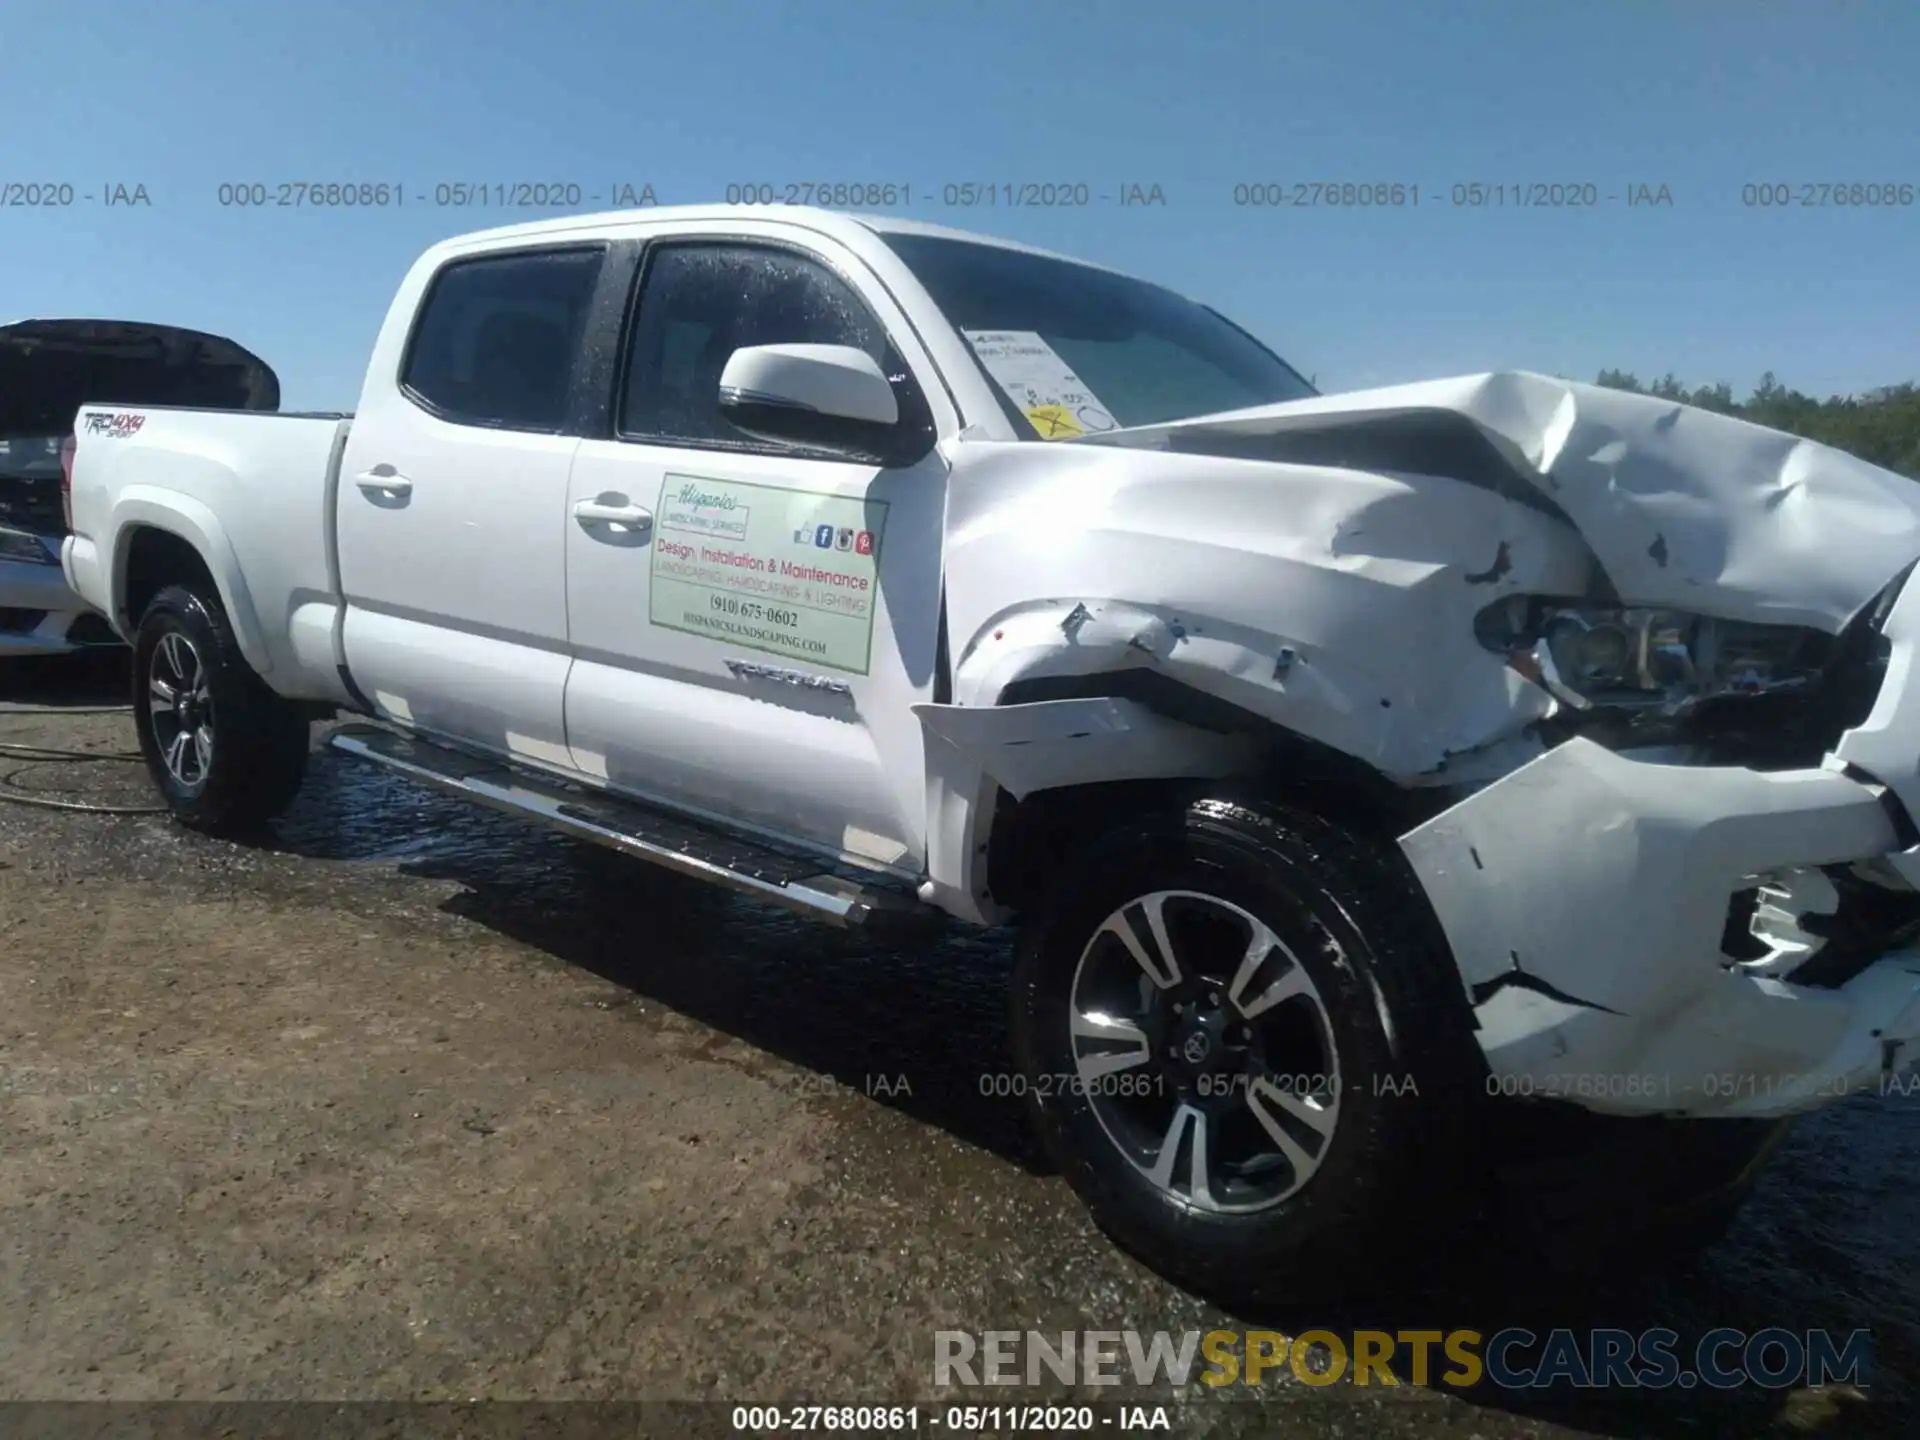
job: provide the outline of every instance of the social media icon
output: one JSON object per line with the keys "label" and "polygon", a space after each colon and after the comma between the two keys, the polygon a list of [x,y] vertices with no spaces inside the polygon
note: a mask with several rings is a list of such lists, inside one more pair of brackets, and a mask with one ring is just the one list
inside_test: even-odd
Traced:
{"label": "social media icon", "polygon": [[862,555],[869,555],[873,553],[874,543],[873,532],[862,529],[855,537],[854,546],[855,553]]}
{"label": "social media icon", "polygon": [[827,549],[832,547],[834,540],[834,527],[827,524],[821,524],[816,527],[814,535],[814,543],[818,548]]}
{"label": "social media icon", "polygon": [[850,550],[854,541],[855,531],[850,527],[841,527],[836,534],[836,549],[843,551]]}
{"label": "social media icon", "polygon": [[797,545],[805,545],[811,543],[811,532],[809,528],[803,527],[794,531],[793,542]]}

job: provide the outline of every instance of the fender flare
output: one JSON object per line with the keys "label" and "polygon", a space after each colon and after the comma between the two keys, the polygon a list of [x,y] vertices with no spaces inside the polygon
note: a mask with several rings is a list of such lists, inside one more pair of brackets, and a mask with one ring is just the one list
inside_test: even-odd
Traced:
{"label": "fender flare", "polygon": [[[128,567],[134,534],[141,529],[157,529],[189,544],[198,554],[212,578],[244,659],[262,677],[272,668],[263,630],[234,547],[216,514],[202,502],[177,492],[148,485],[130,485],[121,492],[113,507],[111,533],[115,536],[109,599],[113,616],[125,615]],[[130,633],[140,617],[128,615],[126,620]]]}
{"label": "fender flare", "polygon": [[1226,778],[1250,764],[1257,744],[1244,736],[1217,734],[1167,717],[1132,699],[1100,695],[979,707],[923,702],[910,707],[923,726],[927,760],[927,858],[920,898],[972,922],[997,926],[1012,916],[990,896],[989,840],[1001,791],[1017,800],[1039,791],[1088,784],[1157,779]]}
{"label": "fender flare", "polygon": [[1017,800],[1041,790],[1108,781],[1228,777],[1251,757],[1244,738],[1213,733],[1169,718],[1132,699],[1099,695],[992,706],[961,706],[920,702],[910,707],[928,733],[944,742]]}

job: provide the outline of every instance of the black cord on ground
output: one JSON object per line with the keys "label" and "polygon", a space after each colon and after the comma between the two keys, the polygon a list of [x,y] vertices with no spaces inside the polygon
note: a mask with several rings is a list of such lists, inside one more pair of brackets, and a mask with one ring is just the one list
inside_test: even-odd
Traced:
{"label": "black cord on ground", "polygon": [[0,803],[108,816],[135,816],[168,814],[168,807],[161,805],[112,805],[88,802],[67,801],[30,794],[0,782]]}
{"label": "black cord on ground", "polygon": [[[66,800],[28,793],[8,783],[12,777],[0,777],[0,802],[80,813],[122,816],[166,814],[169,809],[164,805],[118,805]],[[36,763],[113,761],[127,763],[143,762],[144,756],[137,752],[99,752],[0,742],[0,754]],[[72,714],[130,713],[129,705],[81,707],[0,705],[0,715],[27,715],[45,717]]]}
{"label": "black cord on ground", "polygon": [[0,703],[0,715],[17,715],[47,718],[65,715],[114,714],[130,714],[133,706],[126,704],[87,706],[44,705],[21,703]]}
{"label": "black cord on ground", "polygon": [[18,744],[0,743],[0,754],[31,760],[62,761],[140,761],[145,758],[138,752],[104,752],[86,751]]}

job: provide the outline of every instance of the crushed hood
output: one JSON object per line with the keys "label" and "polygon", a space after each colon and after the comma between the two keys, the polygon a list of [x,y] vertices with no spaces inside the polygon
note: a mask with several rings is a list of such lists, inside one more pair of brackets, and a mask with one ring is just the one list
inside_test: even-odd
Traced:
{"label": "crushed hood", "polygon": [[266,363],[236,343],[222,337],[167,325],[113,320],[55,319],[22,321],[0,327],[0,437],[60,436],[69,432],[80,406],[91,403],[193,406],[276,411],[280,397],[279,379]]}
{"label": "crushed hood", "polygon": [[1581,533],[1619,601],[1836,632],[1920,552],[1920,484],[1825,445],[1672,401],[1524,372],[1500,372],[1339,394],[1095,436],[1068,442],[1327,466],[1380,473],[1439,475],[1488,489],[1563,520]]}

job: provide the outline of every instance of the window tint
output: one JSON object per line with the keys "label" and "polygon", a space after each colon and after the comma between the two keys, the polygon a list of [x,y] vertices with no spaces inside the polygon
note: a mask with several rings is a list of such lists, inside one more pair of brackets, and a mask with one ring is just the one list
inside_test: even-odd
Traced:
{"label": "window tint", "polygon": [[904,422],[932,425],[925,403],[879,322],[847,284],[822,265],[792,252],[751,245],[705,244],[665,246],[652,254],[630,343],[619,429],[621,434],[765,448],[769,442],[737,429],[719,412],[718,387],[725,364],[736,349],[764,344],[799,343],[845,345],[867,352],[892,380]]}
{"label": "window tint", "polygon": [[402,384],[416,399],[451,421],[503,428],[556,432],[565,428],[569,378],[602,261],[599,249],[501,256],[454,263],[435,277],[421,312],[402,371]]}

